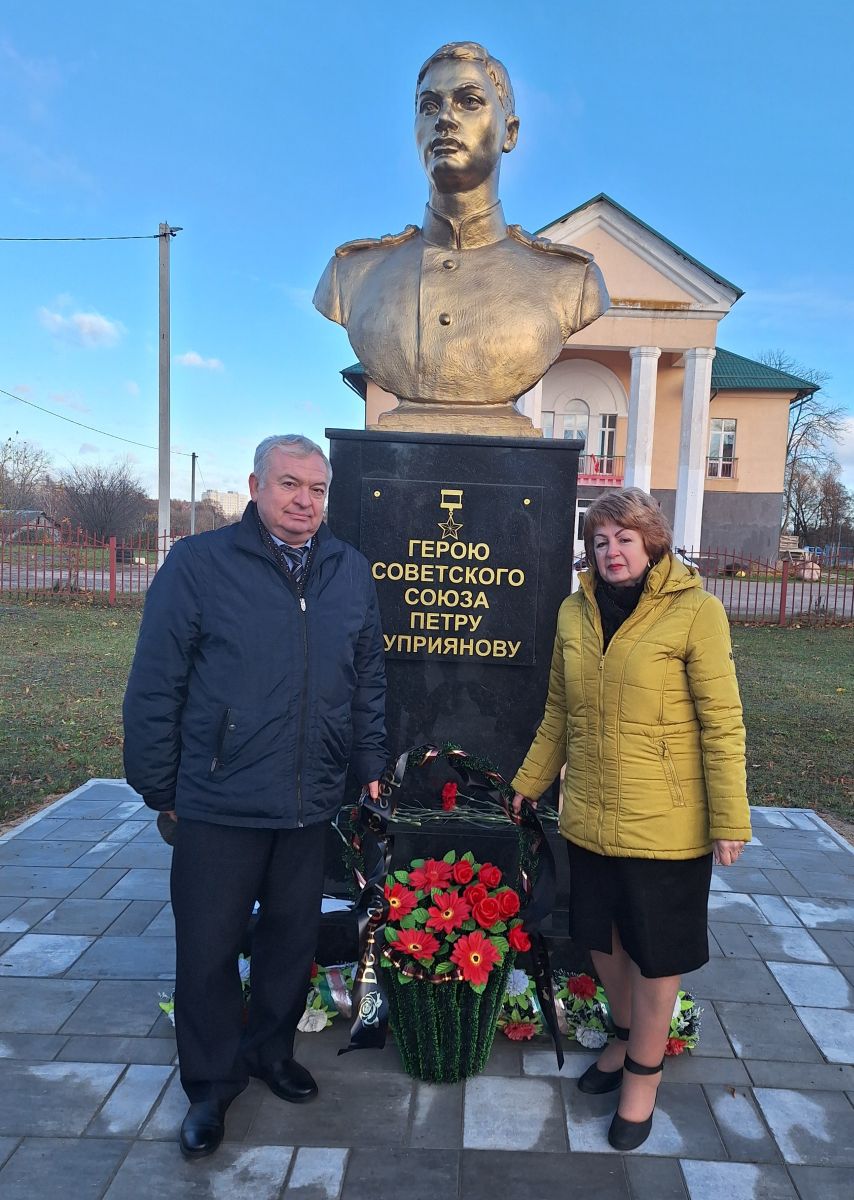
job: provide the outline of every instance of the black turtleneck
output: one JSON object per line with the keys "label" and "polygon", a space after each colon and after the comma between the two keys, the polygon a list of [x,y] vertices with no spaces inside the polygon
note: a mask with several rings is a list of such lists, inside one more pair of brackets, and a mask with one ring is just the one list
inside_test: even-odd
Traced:
{"label": "black turtleneck", "polygon": [[631,614],[637,606],[645,584],[648,572],[636,583],[618,587],[609,584],[600,578],[596,583],[595,597],[600,613],[603,632],[603,649],[606,649],[612,637],[622,624]]}

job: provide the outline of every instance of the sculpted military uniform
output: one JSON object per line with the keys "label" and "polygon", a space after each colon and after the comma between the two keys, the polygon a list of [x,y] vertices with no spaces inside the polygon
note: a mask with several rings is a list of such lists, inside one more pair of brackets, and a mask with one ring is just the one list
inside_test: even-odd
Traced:
{"label": "sculpted military uniform", "polygon": [[519,226],[506,226],[500,201],[486,211],[455,223],[427,206],[423,228],[409,226],[399,235],[347,243],[336,250],[317,287],[313,303],[326,317],[346,327],[350,341],[371,380],[406,403],[455,406],[507,406],[537,383],[556,359],[568,337],[600,316],[610,304],[600,271],[588,252],[527,235]]}

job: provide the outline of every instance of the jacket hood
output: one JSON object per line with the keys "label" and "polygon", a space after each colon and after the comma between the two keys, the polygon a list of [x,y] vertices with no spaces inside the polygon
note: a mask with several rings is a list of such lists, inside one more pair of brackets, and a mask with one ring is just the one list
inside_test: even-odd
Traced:
{"label": "jacket hood", "polygon": [[[702,587],[702,581],[696,568],[687,566],[668,551],[648,573],[642,596],[655,597],[669,595]],[[594,601],[594,587],[593,578],[589,570],[579,573],[579,584],[588,600]]]}

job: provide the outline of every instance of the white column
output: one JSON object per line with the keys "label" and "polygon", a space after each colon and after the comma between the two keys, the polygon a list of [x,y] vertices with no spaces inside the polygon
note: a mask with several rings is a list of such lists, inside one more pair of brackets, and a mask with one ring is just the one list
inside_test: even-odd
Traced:
{"label": "white column", "polygon": [[624,476],[625,486],[634,486],[649,492],[650,488],[656,399],[657,363],[661,353],[660,348],[652,346],[631,347],[631,374],[625,472]]}
{"label": "white column", "polygon": [[530,418],[534,426],[538,428],[542,428],[542,379],[535,386],[521,396],[517,402],[517,406],[522,413]]}
{"label": "white column", "polygon": [[674,545],[691,551],[700,549],[704,486],[708,448],[709,409],[712,361],[715,355],[715,348],[696,348],[684,352],[685,371],[683,388],[674,529]]}

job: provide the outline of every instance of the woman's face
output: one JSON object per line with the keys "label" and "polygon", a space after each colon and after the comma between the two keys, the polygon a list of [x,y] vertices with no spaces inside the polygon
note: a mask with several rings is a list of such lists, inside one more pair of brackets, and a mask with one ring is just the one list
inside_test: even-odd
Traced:
{"label": "woman's face", "polygon": [[593,544],[597,571],[602,579],[615,586],[626,586],[639,582],[648,567],[649,557],[642,538],[638,531],[621,527],[612,522],[606,522],[597,529],[594,535]]}

